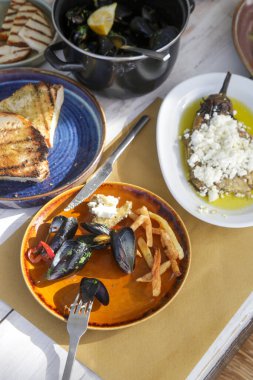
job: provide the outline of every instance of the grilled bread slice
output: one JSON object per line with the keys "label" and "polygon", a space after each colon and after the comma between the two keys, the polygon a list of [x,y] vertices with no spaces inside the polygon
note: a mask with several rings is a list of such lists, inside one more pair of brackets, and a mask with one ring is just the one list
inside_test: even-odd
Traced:
{"label": "grilled bread slice", "polygon": [[28,120],[19,115],[7,113],[0,113],[0,180],[34,181],[39,182],[43,181],[49,174],[49,168],[47,158],[48,150],[43,137],[38,130],[34,128]]}
{"label": "grilled bread slice", "polygon": [[34,14],[36,13],[42,16],[43,16],[43,13],[36,7],[32,4],[28,2],[27,2],[19,8],[14,20],[7,40],[7,44],[22,47],[24,47],[28,45],[26,43],[18,34],[21,29]]}
{"label": "grilled bread slice", "polygon": [[18,36],[32,49],[36,51],[40,52],[44,51],[51,41],[53,36],[52,31],[45,17],[39,13],[35,13],[18,32]]}
{"label": "grilled bread slice", "polygon": [[24,47],[22,48],[13,46],[3,45],[4,46],[0,46],[0,64],[4,64],[16,62],[21,60],[27,57],[31,51],[30,48],[26,48]]}
{"label": "grilled bread slice", "polygon": [[9,97],[0,102],[0,112],[9,112],[21,115],[30,121],[35,128],[41,133],[45,140],[48,147],[52,147],[53,143],[54,133],[58,122],[60,111],[64,98],[64,89],[62,85],[48,84],[41,82],[37,84],[30,83],[22,87]]}
{"label": "grilled bread slice", "polygon": [[0,29],[0,39],[3,40],[7,40],[11,29],[13,25],[14,20],[19,9],[25,2],[25,0],[12,0],[5,16],[4,19],[3,23]]}

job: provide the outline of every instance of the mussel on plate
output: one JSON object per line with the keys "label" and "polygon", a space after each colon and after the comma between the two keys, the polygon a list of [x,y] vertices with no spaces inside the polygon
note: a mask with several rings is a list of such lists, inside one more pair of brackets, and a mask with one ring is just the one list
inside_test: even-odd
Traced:
{"label": "mussel on plate", "polygon": [[92,253],[88,245],[81,241],[71,239],[64,242],[56,254],[47,273],[47,280],[55,280],[61,278],[70,274],[75,271],[80,270],[87,262],[90,258]]}
{"label": "mussel on plate", "polygon": [[80,284],[80,296],[83,302],[86,303],[90,301],[93,301],[96,296],[97,300],[105,306],[109,304],[109,294],[104,284],[99,280],[95,278],[91,278],[83,277]]}
{"label": "mussel on plate", "polygon": [[111,237],[111,245],[113,254],[115,259],[119,266],[125,273],[129,273],[133,272],[135,266],[136,250],[136,245],[135,236],[133,230],[129,227],[125,227],[118,231],[112,230],[110,235]]}

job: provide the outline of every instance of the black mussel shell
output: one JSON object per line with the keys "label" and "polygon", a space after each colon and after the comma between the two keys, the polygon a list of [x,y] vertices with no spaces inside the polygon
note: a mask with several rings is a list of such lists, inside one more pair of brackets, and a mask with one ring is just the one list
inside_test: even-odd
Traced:
{"label": "black mussel shell", "polygon": [[109,294],[104,284],[99,280],[95,278],[89,278],[85,277],[81,279],[80,288],[80,295],[83,302],[86,303],[93,300],[95,296],[101,304],[105,305],[105,306],[109,304]]}
{"label": "black mussel shell", "polygon": [[115,17],[115,21],[117,22],[121,22],[121,20],[126,18],[132,15],[134,11],[125,5],[118,3],[116,8]]}
{"label": "black mussel shell", "polygon": [[67,219],[68,218],[62,215],[58,215],[60,216],[56,216],[53,220],[49,228],[49,233],[56,233],[64,222],[66,222]]}
{"label": "black mussel shell", "polygon": [[72,217],[68,218],[67,217],[62,224],[61,224],[59,229],[53,238],[49,245],[55,253],[56,253],[61,246],[64,242],[65,241],[73,238],[77,230],[78,226],[78,222],[76,218]]}
{"label": "black mussel shell", "polygon": [[104,234],[102,235],[88,234],[90,235],[84,235],[78,236],[77,241],[81,241],[85,243],[89,248],[90,250],[95,249],[101,249],[106,248],[109,244],[110,246],[110,240],[109,236]]}
{"label": "black mussel shell", "polygon": [[67,275],[68,275],[74,271],[81,269],[91,257],[91,252],[88,247],[84,242],[73,240],[66,240],[56,254],[49,269],[47,273],[47,280],[53,280],[58,279]]}
{"label": "black mussel shell", "polygon": [[71,38],[71,41],[78,46],[83,43],[86,39],[87,37],[87,33],[88,27],[85,25],[80,25],[74,29],[73,30],[73,31],[70,38]]}
{"label": "black mussel shell", "polygon": [[98,54],[104,55],[107,56],[113,54],[113,53],[115,49],[113,42],[106,36],[99,36],[98,39]]}
{"label": "black mussel shell", "polygon": [[133,272],[135,264],[136,250],[136,244],[135,235],[133,231],[130,227],[123,227],[120,231],[116,231],[112,230],[110,235],[111,237],[111,245],[113,253],[117,263],[124,272],[129,273]]}
{"label": "black mussel shell", "polygon": [[104,225],[97,223],[89,223],[83,222],[79,224],[81,225],[81,227],[87,231],[93,234],[97,235],[104,234],[109,235],[110,233],[110,229]]}
{"label": "black mussel shell", "polygon": [[72,8],[66,12],[65,16],[69,25],[73,26],[78,25],[84,24],[86,21],[88,17],[90,12],[89,13],[87,9],[88,7],[88,3],[86,6],[78,7],[79,6]]}
{"label": "black mussel shell", "polygon": [[114,0],[94,0],[94,5],[95,3],[96,8],[101,8],[99,7],[110,5],[114,2],[116,1]]}
{"label": "black mussel shell", "polygon": [[156,12],[154,8],[146,4],[142,7],[141,12],[142,18],[152,23],[158,22],[157,21],[157,16]]}
{"label": "black mussel shell", "polygon": [[178,34],[179,33],[177,28],[173,26],[167,26],[153,33],[152,37],[150,39],[150,49],[155,50],[159,49],[168,44],[173,40],[175,39]]}
{"label": "black mussel shell", "polygon": [[144,18],[137,16],[133,18],[130,23],[130,29],[138,35],[142,36],[146,38],[151,38],[152,34],[153,36],[153,31],[150,27],[148,23]]}

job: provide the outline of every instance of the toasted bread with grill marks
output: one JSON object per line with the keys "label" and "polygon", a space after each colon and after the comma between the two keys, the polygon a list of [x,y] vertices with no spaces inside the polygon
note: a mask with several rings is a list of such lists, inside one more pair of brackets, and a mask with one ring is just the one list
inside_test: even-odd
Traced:
{"label": "toasted bread with grill marks", "polygon": [[2,45],[4,46],[0,46],[0,64],[4,64],[16,62],[26,58],[30,53],[31,52],[30,48],[23,48],[12,46],[6,45]]}
{"label": "toasted bread with grill marks", "polygon": [[0,112],[9,112],[21,115],[30,121],[35,128],[41,133],[45,140],[48,147],[52,147],[53,143],[54,133],[58,122],[60,111],[64,98],[64,89],[62,85],[48,84],[41,82],[37,84],[31,83],[22,87],[9,97],[0,102]]}
{"label": "toasted bread with grill marks", "polygon": [[0,40],[7,40],[9,36],[11,28],[12,28],[16,15],[21,6],[24,5],[24,4],[26,0],[12,0],[4,18],[3,23],[0,29]]}
{"label": "toasted bread with grill marks", "polygon": [[7,43],[8,45],[12,45],[22,47],[26,47],[28,46],[26,42],[19,36],[19,32],[21,29],[27,22],[35,13],[42,16],[43,18],[43,13],[36,7],[32,4],[28,2],[24,3],[26,4],[21,5],[16,14],[14,19],[8,36]]}
{"label": "toasted bread with grill marks", "polygon": [[38,130],[33,127],[30,121],[19,115],[8,113],[0,113],[0,180],[5,180],[30,181],[40,182],[46,179],[49,174],[49,167],[47,159],[48,152],[48,148],[43,137]]}
{"label": "toasted bread with grill marks", "polygon": [[38,13],[34,13],[30,19],[26,23],[23,27],[21,27],[18,33],[18,36],[32,49],[39,52],[43,52],[50,43],[53,37],[52,31],[49,24],[44,16]]}

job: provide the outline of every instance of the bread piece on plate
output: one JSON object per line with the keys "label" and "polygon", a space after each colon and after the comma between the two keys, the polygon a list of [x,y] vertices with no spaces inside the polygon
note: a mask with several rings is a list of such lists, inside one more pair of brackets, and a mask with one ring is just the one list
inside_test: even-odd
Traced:
{"label": "bread piece on plate", "polygon": [[52,40],[53,34],[52,36],[52,31],[45,17],[35,12],[34,14],[19,31],[18,36],[32,49],[39,52],[43,52],[48,45],[49,45]]}
{"label": "bread piece on plate", "polygon": [[18,34],[20,30],[35,13],[39,14],[39,15],[43,16],[43,13],[36,7],[32,4],[28,2],[21,6],[20,7],[16,15],[14,20],[8,37],[7,42],[8,45],[12,45],[22,47],[28,46],[26,43]]}
{"label": "bread piece on plate", "polygon": [[53,143],[54,133],[58,122],[60,111],[64,98],[64,89],[62,85],[48,84],[41,82],[37,84],[30,83],[24,86],[19,89],[9,97],[0,102],[0,112],[9,112],[21,115],[30,121],[35,128],[37,128],[44,138],[48,147],[52,147]]}
{"label": "bread piece on plate", "polygon": [[25,0],[12,0],[5,16],[1,27],[0,30],[0,39],[3,40],[7,40],[11,29],[15,18],[19,8],[20,8],[21,4],[22,6],[25,2]]}
{"label": "bread piece on plate", "polygon": [[0,113],[0,180],[5,180],[30,181],[40,182],[46,179],[49,174],[49,168],[47,158],[48,150],[43,137],[38,130],[34,128],[28,120],[19,115],[7,113]]}
{"label": "bread piece on plate", "polygon": [[0,64],[6,64],[16,62],[24,59],[28,56],[31,51],[30,48],[23,47],[23,48],[13,46],[3,45],[1,46],[0,47]]}

